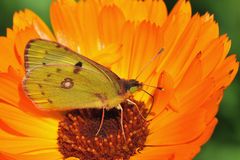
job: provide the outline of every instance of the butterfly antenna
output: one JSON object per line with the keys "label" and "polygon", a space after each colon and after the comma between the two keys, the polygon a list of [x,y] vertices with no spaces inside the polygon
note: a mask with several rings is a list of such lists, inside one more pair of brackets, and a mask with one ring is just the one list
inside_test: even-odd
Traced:
{"label": "butterfly antenna", "polygon": [[157,89],[162,91],[163,90],[165,89],[161,87],[158,87],[146,84],[142,83],[143,85],[149,87]]}
{"label": "butterfly antenna", "polygon": [[157,53],[156,55],[152,57],[152,58],[149,62],[144,65],[138,74],[135,79],[138,79],[139,77],[148,66],[161,54],[164,50],[162,47]]}

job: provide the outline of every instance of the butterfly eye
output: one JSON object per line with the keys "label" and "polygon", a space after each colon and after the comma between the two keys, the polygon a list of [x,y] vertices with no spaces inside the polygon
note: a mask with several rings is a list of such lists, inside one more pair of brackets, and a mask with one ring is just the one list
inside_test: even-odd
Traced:
{"label": "butterfly eye", "polygon": [[130,88],[130,92],[133,93],[137,91],[138,89],[139,88],[135,86]]}

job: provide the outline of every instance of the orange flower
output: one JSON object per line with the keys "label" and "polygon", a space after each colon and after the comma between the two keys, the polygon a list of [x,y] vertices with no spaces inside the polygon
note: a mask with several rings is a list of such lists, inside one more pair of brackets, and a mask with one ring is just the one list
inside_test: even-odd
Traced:
{"label": "orange flower", "polygon": [[[164,87],[163,92],[150,88],[144,88],[154,95],[154,106],[151,115],[147,118],[154,118],[146,125],[144,121],[135,122],[136,118],[126,117],[126,126],[133,130],[135,124],[142,125],[147,128],[145,137],[143,139],[144,144],[138,147],[138,142],[134,141],[142,132],[132,136],[133,132],[128,132],[131,142],[127,143],[125,153],[121,147],[126,144],[119,144],[115,135],[107,135],[106,144],[104,140],[102,145],[94,146],[101,151],[107,151],[112,156],[104,159],[142,159],[147,160],[166,159],[191,159],[200,151],[200,147],[210,138],[217,122],[216,115],[224,90],[233,80],[237,72],[239,64],[234,55],[226,57],[230,47],[230,42],[226,35],[219,36],[218,24],[214,21],[213,16],[207,13],[202,16],[198,14],[191,16],[191,7],[189,1],[179,0],[168,16],[164,1],[112,0],[90,1],[58,0],[51,3],[51,21],[54,31],[54,35],[39,17],[29,10],[19,12],[14,15],[13,29],[7,29],[7,37],[0,37],[0,89],[0,159],[7,160],[40,160],[45,159],[49,160],[66,158],[73,159],[81,158],[89,154],[99,158],[101,153],[89,147],[84,148],[73,146],[79,142],[62,142],[72,144],[75,155],[81,155],[74,158],[74,154],[70,157],[69,151],[64,148],[59,141],[64,135],[59,134],[61,127],[59,121],[63,122],[64,117],[56,113],[52,113],[39,111],[25,95],[22,86],[22,80],[25,74],[24,67],[24,50],[27,42],[32,39],[40,38],[58,42],[81,54],[86,56],[108,67],[123,79],[135,78],[144,65],[158,52],[160,48],[165,48],[163,52],[151,63],[138,80],[147,84]],[[143,101],[147,107],[151,100],[148,95],[138,93],[135,98],[139,101]],[[117,150],[114,145],[120,147],[119,152],[110,153],[112,149]],[[131,144],[136,146],[132,149]]]}

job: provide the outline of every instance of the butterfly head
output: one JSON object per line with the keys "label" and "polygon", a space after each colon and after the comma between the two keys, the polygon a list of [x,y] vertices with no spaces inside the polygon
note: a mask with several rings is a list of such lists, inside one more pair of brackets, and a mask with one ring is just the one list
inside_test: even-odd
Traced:
{"label": "butterfly head", "polygon": [[143,87],[142,83],[141,83],[134,79],[131,79],[126,81],[124,86],[127,92],[131,93],[131,94],[136,92],[142,89],[142,85]]}

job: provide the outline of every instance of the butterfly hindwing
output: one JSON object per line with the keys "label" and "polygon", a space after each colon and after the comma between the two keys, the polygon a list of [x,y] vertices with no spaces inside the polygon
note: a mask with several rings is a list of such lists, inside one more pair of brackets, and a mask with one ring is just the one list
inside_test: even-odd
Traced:
{"label": "butterfly hindwing", "polygon": [[41,109],[53,110],[55,109],[60,110],[64,110],[76,108],[100,108],[103,106],[120,101],[122,99],[118,94],[118,90],[111,85],[106,77],[101,73],[78,67],[71,65],[64,65],[66,66],[58,65],[47,65],[42,67],[37,67],[33,69],[28,73],[26,78],[24,82],[24,88],[29,96],[33,101]]}

